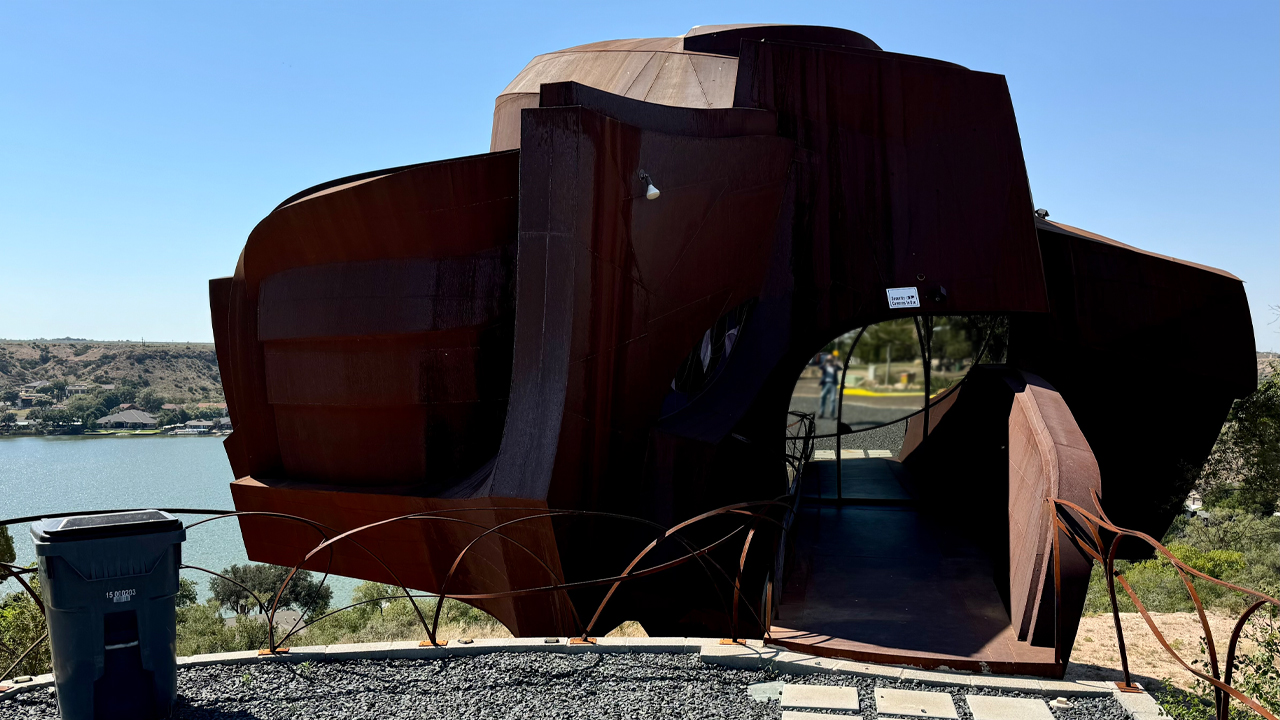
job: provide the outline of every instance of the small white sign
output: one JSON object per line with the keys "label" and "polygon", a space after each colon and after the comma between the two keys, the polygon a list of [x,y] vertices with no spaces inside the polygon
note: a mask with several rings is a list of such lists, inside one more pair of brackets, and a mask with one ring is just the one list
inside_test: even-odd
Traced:
{"label": "small white sign", "polygon": [[888,301],[890,309],[905,308],[916,308],[920,307],[919,295],[916,287],[904,287],[900,288],[891,288],[887,289]]}

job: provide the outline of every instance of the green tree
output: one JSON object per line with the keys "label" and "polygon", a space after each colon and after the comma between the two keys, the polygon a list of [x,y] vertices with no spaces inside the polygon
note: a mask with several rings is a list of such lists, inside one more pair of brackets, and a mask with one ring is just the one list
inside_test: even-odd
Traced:
{"label": "green tree", "polygon": [[10,425],[16,422],[17,417],[16,414],[10,411],[0,412],[0,425]]}
{"label": "green tree", "polygon": [[195,605],[198,601],[198,588],[196,582],[187,578],[179,578],[179,589],[175,599],[176,607],[183,608]]}
{"label": "green tree", "polygon": [[41,410],[34,410],[28,415],[33,419],[39,419],[52,425],[61,426],[69,425],[80,419],[73,413],[64,409],[43,409]]}
{"label": "green tree", "polygon": [[109,390],[98,390],[98,402],[106,408],[111,409],[123,404],[134,402],[137,395],[137,388],[131,381],[120,379],[114,382],[116,388]]}
{"label": "green tree", "polygon": [[12,404],[17,402],[19,398],[19,391],[11,387],[0,392],[0,401]]}
{"label": "green tree", "polygon": [[1206,506],[1238,507],[1259,515],[1270,515],[1280,509],[1280,367],[1261,380],[1255,392],[1234,403],[1213,450],[1200,475],[1198,487]]}
{"label": "green tree", "polygon": [[138,393],[134,401],[146,411],[150,413],[155,413],[160,411],[162,406],[168,402],[166,398],[162,396],[153,388],[147,388]]}
{"label": "green tree", "polygon": [[[258,600],[269,610],[274,597],[287,578],[291,568],[265,564],[235,564],[222,570],[222,574],[231,580],[215,576],[210,579],[209,586],[213,599],[221,608],[241,616],[261,611]],[[299,570],[289,583],[280,599],[279,608],[295,609],[305,614],[318,615],[327,611],[332,597],[332,588],[317,582],[309,571]]]}
{"label": "green tree", "polygon": [[934,331],[931,349],[932,357],[939,362],[940,367],[954,366],[961,361],[971,359],[974,351],[973,345],[966,332],[966,328],[962,325],[947,323],[939,325],[939,329]]}
{"label": "green tree", "polygon": [[67,411],[71,413],[87,426],[93,421],[108,414],[108,410],[101,402],[96,394],[86,394],[76,396],[67,401],[66,405]]}
{"label": "green tree", "polygon": [[0,525],[0,562],[7,563],[14,563],[16,556],[13,539],[9,529],[7,525]]}
{"label": "green tree", "polygon": [[190,419],[209,420],[215,420],[226,415],[226,409],[222,408],[194,408],[189,413]]}
{"label": "green tree", "polygon": [[896,362],[905,362],[919,357],[919,344],[914,322],[910,317],[878,323],[868,327],[855,349],[855,356],[864,363],[883,363],[889,355]]}

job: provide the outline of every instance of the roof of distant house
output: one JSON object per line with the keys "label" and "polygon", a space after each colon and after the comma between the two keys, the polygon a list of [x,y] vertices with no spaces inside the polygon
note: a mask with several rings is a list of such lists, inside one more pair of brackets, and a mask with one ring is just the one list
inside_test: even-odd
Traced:
{"label": "roof of distant house", "polygon": [[71,384],[67,386],[67,390],[88,389],[94,386],[85,384],[84,384]]}
{"label": "roof of distant house", "polygon": [[114,390],[116,386],[113,384],[102,384],[97,387],[104,390]]}
{"label": "roof of distant house", "polygon": [[170,403],[166,403],[161,406],[161,410],[180,410],[183,406],[179,404]]}
{"label": "roof of distant house", "polygon": [[41,388],[52,384],[48,381],[42,380],[37,380],[25,384],[20,387],[26,388],[30,388],[34,389]]}
{"label": "roof of distant house", "polygon": [[152,424],[156,422],[155,418],[149,414],[140,410],[125,410],[99,419],[95,421],[101,424],[106,423],[129,423]]}
{"label": "roof of distant house", "polygon": [[188,427],[211,427],[215,424],[213,421],[205,420],[191,420],[184,423]]}
{"label": "roof of distant house", "polygon": [[199,408],[211,408],[226,409],[227,405],[224,401],[221,403],[198,403],[197,406]]}

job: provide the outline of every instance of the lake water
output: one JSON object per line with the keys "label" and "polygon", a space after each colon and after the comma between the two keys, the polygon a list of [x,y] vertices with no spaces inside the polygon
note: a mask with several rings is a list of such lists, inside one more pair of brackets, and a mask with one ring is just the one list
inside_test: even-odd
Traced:
{"label": "lake water", "polygon": [[[220,437],[90,437],[60,436],[52,437],[0,437],[0,519],[64,512],[144,508],[234,509],[229,486],[233,476]],[[217,571],[231,564],[248,562],[236,519],[227,517],[189,530],[183,549],[183,562]],[[10,526],[19,565],[35,561],[28,525]],[[335,603],[349,597],[356,582],[345,578],[331,578]],[[189,569],[182,574],[198,582],[204,597],[207,575]],[[180,515],[187,525],[208,516]],[[17,585],[11,581],[0,586],[0,592],[13,592]]]}

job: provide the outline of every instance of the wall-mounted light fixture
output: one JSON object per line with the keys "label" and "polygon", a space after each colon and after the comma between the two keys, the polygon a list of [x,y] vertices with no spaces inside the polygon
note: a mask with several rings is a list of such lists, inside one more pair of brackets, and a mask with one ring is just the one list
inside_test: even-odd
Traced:
{"label": "wall-mounted light fixture", "polygon": [[642,169],[639,172],[640,179],[647,185],[645,196],[648,200],[655,200],[660,196],[660,192],[654,185],[650,176]]}

